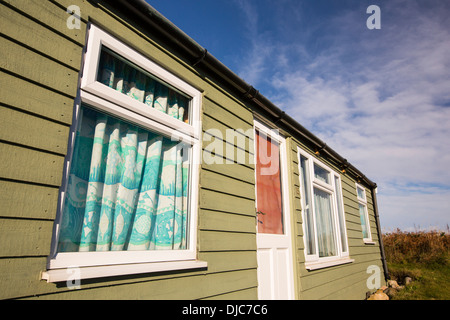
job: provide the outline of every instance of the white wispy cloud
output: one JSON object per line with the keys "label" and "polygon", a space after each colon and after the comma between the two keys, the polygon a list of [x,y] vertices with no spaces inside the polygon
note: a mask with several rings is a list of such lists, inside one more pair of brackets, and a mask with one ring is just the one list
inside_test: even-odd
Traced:
{"label": "white wispy cloud", "polygon": [[318,21],[315,29],[326,23],[326,30],[337,30],[332,34],[322,34],[325,46],[313,54],[307,46],[314,44],[309,34],[300,38],[306,42],[280,42],[270,33],[258,32],[262,17],[253,2],[240,1],[241,5],[249,19],[247,26],[251,44],[248,56],[243,58],[244,64],[240,72],[249,83],[263,85],[270,94],[263,93],[351,162],[379,185],[379,204],[382,215],[382,221],[391,226],[407,226],[413,223],[424,227],[439,224],[444,227],[450,216],[450,27],[444,13],[450,13],[448,5],[433,2],[424,9],[424,3],[405,6],[405,1],[394,1],[382,5],[382,30],[365,30],[365,12],[348,11],[326,21]]}
{"label": "white wispy cloud", "polygon": [[242,0],[235,0],[236,3],[245,17],[244,30],[245,35],[248,40],[250,50],[246,52],[245,57],[238,57],[247,63],[241,66],[240,74],[248,83],[256,83],[263,73],[267,71],[265,65],[271,54],[272,49],[270,45],[267,45],[263,39],[264,35],[260,34],[258,30],[259,23],[258,22],[259,17],[257,13],[257,7],[250,2]]}

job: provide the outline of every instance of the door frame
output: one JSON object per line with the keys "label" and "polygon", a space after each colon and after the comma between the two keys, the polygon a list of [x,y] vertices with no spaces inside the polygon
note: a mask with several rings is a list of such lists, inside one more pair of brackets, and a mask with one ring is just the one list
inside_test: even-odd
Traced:
{"label": "door frame", "polygon": [[[285,137],[278,132],[278,129],[272,129],[256,119],[254,119],[254,162],[256,167],[257,156],[256,130],[279,142],[279,150],[280,160],[279,165],[281,169],[281,185],[283,208],[283,235],[271,234],[258,234],[258,223],[256,223],[256,233],[257,249],[267,246],[274,245],[278,243],[286,243],[288,247],[288,255],[287,262],[289,275],[287,276],[290,280],[288,284],[289,291],[288,295],[291,300],[295,299],[294,261],[293,263],[294,253],[293,239],[294,235],[291,224],[290,195],[288,168],[287,145],[287,141]],[[257,195],[256,172],[256,168],[255,169],[255,210],[257,207]],[[258,299],[260,295],[260,287],[258,283]],[[259,283],[259,265],[258,267],[258,281]]]}

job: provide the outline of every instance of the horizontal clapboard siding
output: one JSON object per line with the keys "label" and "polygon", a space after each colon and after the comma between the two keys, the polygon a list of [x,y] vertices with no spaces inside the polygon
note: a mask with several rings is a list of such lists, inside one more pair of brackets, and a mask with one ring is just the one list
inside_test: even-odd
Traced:
{"label": "horizontal clapboard siding", "polygon": [[[300,183],[297,146],[313,155],[313,151],[299,141],[292,139],[289,149],[291,161],[291,187],[294,191],[292,197],[295,209],[296,255],[297,253],[296,266],[300,279],[298,290],[298,294],[301,299],[364,299],[368,289],[366,283],[369,276],[366,271],[369,266],[376,265],[382,272],[382,267],[378,237],[371,193],[370,189],[366,188],[369,216],[372,238],[375,244],[365,244],[363,240],[356,191],[356,181],[346,173],[341,173],[341,180],[350,258],[356,260],[349,264],[341,265],[309,271],[305,267],[305,254],[301,208],[301,196],[299,191]],[[337,172],[341,171],[323,157],[320,157],[320,160]]]}
{"label": "horizontal clapboard siding", "polygon": [[48,1],[1,1],[0,6],[0,61],[0,187],[2,191],[0,197],[2,208],[0,215],[0,266],[1,274],[0,281],[2,288],[0,298],[16,298],[53,291],[40,280],[40,273],[45,270],[50,249],[65,156],[67,152],[68,135],[72,119],[72,113],[80,66],[85,29],[68,32],[60,27],[67,20],[65,11]]}
{"label": "horizontal clapboard siding", "polygon": [[[95,5],[87,1],[57,0],[45,1],[39,0],[25,1],[1,0],[0,5],[0,179],[0,201],[2,208],[0,215],[0,283],[2,288],[0,298],[101,299],[257,299],[255,201],[253,154],[253,117],[251,111],[209,79],[200,74],[181,59],[157,43],[148,35],[102,3]],[[82,281],[82,290],[69,290],[63,285],[50,284],[40,280],[40,273],[45,270],[51,243],[65,156],[67,152],[68,138],[76,94],[88,19],[99,22],[100,26],[176,75],[203,91],[202,119],[204,136],[210,136],[203,143],[203,151],[223,160],[219,163],[202,163],[200,174],[198,225],[198,259],[209,262],[207,270],[115,277]],[[68,15],[65,8],[73,4],[79,5],[81,12],[81,29],[70,29],[66,27]],[[236,128],[251,134],[227,138],[227,132],[235,133]],[[236,147],[230,138],[244,142]],[[212,141],[219,147],[208,150]],[[243,154],[245,161],[238,161]]]}

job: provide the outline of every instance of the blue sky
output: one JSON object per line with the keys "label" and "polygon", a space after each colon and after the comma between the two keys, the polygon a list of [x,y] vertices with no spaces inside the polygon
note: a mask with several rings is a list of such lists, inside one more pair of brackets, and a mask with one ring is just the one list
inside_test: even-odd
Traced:
{"label": "blue sky", "polygon": [[[445,230],[450,218],[450,1],[436,0],[313,0],[148,0],[150,4],[237,74],[348,160],[378,185],[378,199],[382,228],[387,231],[397,228],[408,230],[431,228]],[[378,5],[381,10],[381,29],[368,30],[366,20],[371,16],[365,12],[369,5]]]}

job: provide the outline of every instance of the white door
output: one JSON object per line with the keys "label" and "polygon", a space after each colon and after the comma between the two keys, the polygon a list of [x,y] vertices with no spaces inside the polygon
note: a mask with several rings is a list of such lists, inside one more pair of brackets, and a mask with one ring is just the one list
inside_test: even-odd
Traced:
{"label": "white door", "polygon": [[294,290],[291,235],[289,209],[289,194],[287,181],[287,168],[285,139],[276,132],[270,130],[259,122],[255,122],[256,196],[257,218],[257,250],[258,272],[258,297],[265,300],[274,299],[294,299]]}

